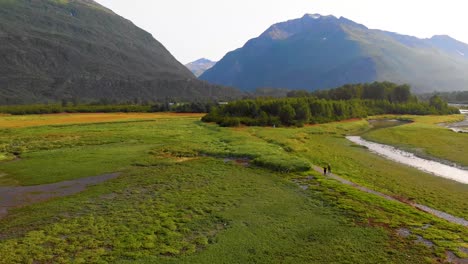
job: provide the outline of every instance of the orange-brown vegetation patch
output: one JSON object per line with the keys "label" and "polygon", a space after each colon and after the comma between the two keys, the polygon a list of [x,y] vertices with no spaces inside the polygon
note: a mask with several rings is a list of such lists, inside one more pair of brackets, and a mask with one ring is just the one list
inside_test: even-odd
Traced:
{"label": "orange-brown vegetation patch", "polygon": [[174,159],[176,160],[174,161],[181,163],[181,162],[185,162],[193,160],[198,159],[197,157],[179,157]]}
{"label": "orange-brown vegetation patch", "polygon": [[169,118],[201,118],[204,114],[192,113],[82,113],[72,114],[64,113],[62,114],[30,115],[18,116],[0,116],[0,128],[14,128],[53,125],[72,124],[95,123],[140,120],[146,120]]}

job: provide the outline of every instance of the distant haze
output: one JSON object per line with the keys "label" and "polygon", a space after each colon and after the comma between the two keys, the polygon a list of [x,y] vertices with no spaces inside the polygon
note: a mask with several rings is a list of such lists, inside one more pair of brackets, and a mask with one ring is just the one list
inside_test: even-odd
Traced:
{"label": "distant haze", "polygon": [[300,17],[306,13],[318,13],[325,15],[343,16],[369,27],[425,38],[435,35],[445,34],[464,42],[468,44],[468,18],[466,7],[467,3],[463,0],[437,0],[419,1],[397,0],[295,0],[291,1],[277,0],[239,0],[235,1],[201,0],[196,1],[178,0],[165,1],[159,0],[154,1],[142,0],[96,0],[98,2],[124,17],[131,20],[138,26],[148,31],[157,39],[180,61],[184,64],[203,57],[216,61],[221,59],[226,53],[244,45],[246,41],[259,35],[271,25],[275,23]]}

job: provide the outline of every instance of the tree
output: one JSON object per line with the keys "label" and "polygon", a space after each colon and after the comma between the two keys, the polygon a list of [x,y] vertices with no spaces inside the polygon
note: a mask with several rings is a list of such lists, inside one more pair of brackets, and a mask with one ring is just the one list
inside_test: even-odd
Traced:
{"label": "tree", "polygon": [[311,117],[311,113],[309,105],[304,101],[301,100],[301,101],[296,104],[295,107],[295,118],[298,122],[303,123],[308,123]]}
{"label": "tree", "polygon": [[309,92],[304,90],[295,90],[291,91],[287,93],[287,97],[306,97],[310,96]]}
{"label": "tree", "polygon": [[269,124],[270,117],[269,116],[265,111],[261,111],[258,118],[258,125],[263,126],[265,126]]}
{"label": "tree", "polygon": [[398,86],[393,89],[392,98],[391,102],[407,102],[410,100],[411,94],[410,89],[411,89],[409,85],[401,85],[399,86]]}
{"label": "tree", "polygon": [[430,106],[434,107],[434,108],[440,112],[448,108],[448,104],[444,101],[442,99],[439,95],[435,95],[431,97],[429,102]]}
{"label": "tree", "polygon": [[364,99],[381,100],[387,99],[386,96],[386,87],[388,83],[384,83],[374,82],[375,83],[368,84],[364,86],[363,93],[363,97]]}
{"label": "tree", "polygon": [[291,105],[286,103],[281,107],[279,116],[280,118],[281,123],[285,125],[291,125],[293,124],[296,113],[294,109]]}

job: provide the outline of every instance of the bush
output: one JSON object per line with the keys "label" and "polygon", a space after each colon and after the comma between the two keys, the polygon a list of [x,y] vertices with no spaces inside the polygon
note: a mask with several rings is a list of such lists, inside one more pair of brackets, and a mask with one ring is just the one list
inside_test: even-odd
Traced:
{"label": "bush", "polygon": [[264,156],[262,157],[258,157],[253,160],[253,164],[276,171],[281,172],[303,172],[312,169],[308,161],[297,158],[296,159],[290,158],[286,159],[275,156]]}
{"label": "bush", "polygon": [[223,118],[219,124],[224,127],[236,127],[240,126],[241,123],[239,118]]}

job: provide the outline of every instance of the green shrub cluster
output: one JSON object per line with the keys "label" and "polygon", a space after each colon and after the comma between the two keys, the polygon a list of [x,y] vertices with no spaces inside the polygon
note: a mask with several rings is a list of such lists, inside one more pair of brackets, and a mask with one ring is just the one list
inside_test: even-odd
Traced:
{"label": "green shrub cluster", "polygon": [[[400,86],[388,83],[375,83],[362,86],[347,86],[333,90],[316,93],[319,97],[306,93],[296,92],[295,97],[290,94],[288,98],[275,99],[269,98],[260,98],[236,101],[224,106],[213,108],[202,120],[206,122],[215,122],[222,126],[237,126],[241,124],[251,126],[302,126],[306,124],[324,123],[354,118],[362,118],[370,115],[387,114],[412,114],[416,115],[441,114],[454,114],[459,113],[457,109],[451,107],[438,96],[433,96],[429,102],[419,102],[410,92],[408,85]],[[370,88],[377,89],[371,93]]]}
{"label": "green shrub cluster", "polygon": [[304,159],[298,158],[291,158],[285,159],[272,155],[270,156],[262,156],[254,159],[252,164],[262,167],[270,169],[275,171],[287,173],[292,172],[301,172],[310,170],[311,167],[309,162]]}

